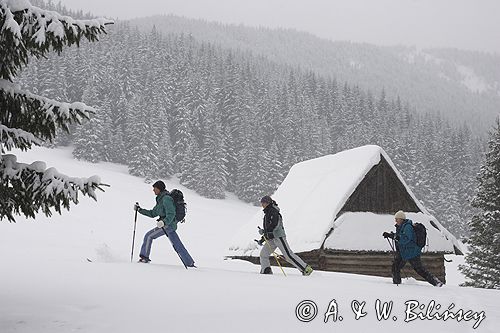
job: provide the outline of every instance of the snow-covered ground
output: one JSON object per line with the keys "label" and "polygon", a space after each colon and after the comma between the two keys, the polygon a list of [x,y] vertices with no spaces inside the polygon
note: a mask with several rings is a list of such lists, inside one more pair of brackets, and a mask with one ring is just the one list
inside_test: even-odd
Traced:
{"label": "snow-covered ground", "polygon": [[[247,262],[224,260],[229,240],[260,209],[230,197],[225,200],[211,200],[202,198],[171,180],[166,181],[168,189],[179,188],[184,192],[188,205],[188,223],[179,226],[179,235],[197,262],[198,269],[185,270],[166,238],[160,238],[153,243],[152,264],[135,264],[144,233],[154,226],[154,220],[138,216],[134,255],[134,263],[130,263],[134,213],[132,205],[138,200],[143,207],[152,207],[154,203],[152,188],[141,179],[128,175],[126,167],[107,163],[93,164],[73,160],[69,149],[52,150],[38,148],[25,153],[16,153],[20,162],[45,161],[67,175],[86,177],[96,174],[112,186],[98,196],[98,203],[82,196],[81,203],[62,215],[55,215],[50,219],[40,216],[35,221],[18,218],[16,223],[0,222],[0,332],[121,332],[303,332],[307,330],[313,332],[356,332],[364,330],[387,332],[496,332],[500,319],[500,291],[457,287],[462,278],[455,268],[462,258],[455,258],[447,268],[448,285],[440,289],[414,280],[405,280],[401,286],[392,285],[390,279],[338,273],[316,272],[305,278],[295,269],[286,269],[286,278],[277,268],[272,276],[260,276],[258,267]],[[377,320],[375,308],[377,301],[393,302],[392,314],[386,319]],[[462,321],[429,319],[450,309],[452,313],[471,310]],[[300,307],[299,316],[315,318],[309,322],[298,321],[295,309]],[[366,316],[356,319],[352,306],[365,312]],[[424,310],[410,309],[414,300],[425,306]],[[333,315],[325,317],[330,304],[330,310],[338,309],[337,318]],[[313,304],[308,308],[305,300],[313,301],[317,308],[316,317]],[[424,317],[432,300],[437,305]],[[421,318],[409,321],[419,312],[423,313]],[[253,233],[249,239],[258,237]]]}

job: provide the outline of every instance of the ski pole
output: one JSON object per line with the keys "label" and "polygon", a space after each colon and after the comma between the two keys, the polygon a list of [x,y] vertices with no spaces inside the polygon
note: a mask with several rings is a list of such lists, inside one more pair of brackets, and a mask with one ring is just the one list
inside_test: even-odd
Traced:
{"label": "ski pole", "polygon": [[[401,274],[402,273],[404,278],[407,279],[408,277],[404,270],[403,271],[404,266],[401,270]],[[394,256],[396,259],[396,246],[395,242],[396,242],[393,238],[392,242],[393,241],[395,251],[394,249]]]}
{"label": "ski pole", "polygon": [[[280,260],[286,260],[286,258],[282,255],[275,252],[272,252],[277,255]],[[261,243],[262,242],[256,239],[253,240],[258,244],[258,245],[263,246],[263,242]]]}
{"label": "ski pole", "polygon": [[[133,255],[135,239],[136,227],[137,218],[138,208],[136,208],[135,211],[134,225],[133,234],[132,248],[131,253],[131,263],[133,260]],[[139,205],[137,201],[136,203],[136,207],[140,206]]]}
{"label": "ski pole", "polygon": [[388,238],[385,239],[388,241],[388,242],[392,250],[393,256],[395,259],[395,251],[394,247],[391,242],[390,242]]}
{"label": "ski pole", "polygon": [[[285,274],[284,270],[279,261],[278,256],[274,250],[272,253],[275,258],[276,261],[281,270],[285,277],[286,277],[286,272]],[[269,248],[270,251],[272,251],[271,247],[267,239],[264,235],[262,235],[264,239],[265,242]]]}
{"label": "ski pole", "polygon": [[[388,242],[391,248],[393,256],[393,266],[394,268],[394,263],[396,262],[396,258],[395,247],[393,245],[394,241],[394,239],[392,239],[392,243],[393,242],[392,244],[387,237],[386,239]],[[394,269],[392,268],[391,270],[393,275],[394,275]]]}
{"label": "ski pole", "polygon": [[[393,256],[393,262],[397,261],[396,260],[396,255],[395,242],[393,238],[391,243],[388,238],[387,240],[392,250]],[[401,272],[406,280],[407,277],[408,278],[405,272],[401,268]]]}
{"label": "ski pole", "polygon": [[[171,240],[172,247],[173,245],[174,250],[178,255],[186,270],[187,268],[188,270],[186,263],[185,265],[184,261],[177,250]],[[171,239],[169,238],[167,233],[164,227],[160,228],[162,229],[169,240]]]}

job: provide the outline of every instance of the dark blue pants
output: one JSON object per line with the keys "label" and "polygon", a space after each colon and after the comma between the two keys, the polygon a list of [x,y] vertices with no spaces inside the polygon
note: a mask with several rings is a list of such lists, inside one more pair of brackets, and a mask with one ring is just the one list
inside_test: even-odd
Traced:
{"label": "dark blue pants", "polygon": [[[421,261],[421,256],[416,257],[408,260],[412,266],[415,271],[428,282],[433,285],[435,285],[440,281],[430,273],[423,265]],[[394,284],[401,284],[401,269],[406,265],[406,261],[401,258],[399,251],[397,251],[392,265],[392,275]]]}

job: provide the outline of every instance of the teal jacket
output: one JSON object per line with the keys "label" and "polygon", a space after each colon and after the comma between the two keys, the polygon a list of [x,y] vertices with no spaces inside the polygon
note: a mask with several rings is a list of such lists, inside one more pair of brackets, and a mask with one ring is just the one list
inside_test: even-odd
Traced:
{"label": "teal jacket", "polygon": [[400,253],[403,260],[409,260],[421,255],[421,249],[416,243],[416,237],[413,226],[413,222],[407,218],[400,226],[396,226],[396,236],[398,248]]}
{"label": "teal jacket", "polygon": [[174,202],[172,198],[167,191],[163,191],[156,196],[156,203],[155,207],[151,210],[141,208],[137,211],[141,214],[153,218],[159,216],[165,224],[165,227],[169,228],[174,231],[177,229],[177,222],[175,218],[176,212]]}

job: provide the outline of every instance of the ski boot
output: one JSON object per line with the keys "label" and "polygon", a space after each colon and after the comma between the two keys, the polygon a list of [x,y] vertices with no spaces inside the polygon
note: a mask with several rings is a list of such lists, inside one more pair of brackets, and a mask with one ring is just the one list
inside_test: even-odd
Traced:
{"label": "ski boot", "polygon": [[313,270],[311,266],[309,265],[308,264],[302,273],[303,276],[308,276],[312,274]]}
{"label": "ski boot", "polygon": [[149,263],[151,260],[149,258],[142,256],[140,256],[140,258],[138,262],[141,263]]}
{"label": "ski boot", "polygon": [[271,267],[266,267],[262,272],[261,270],[261,274],[273,274],[272,269],[271,271]]}

